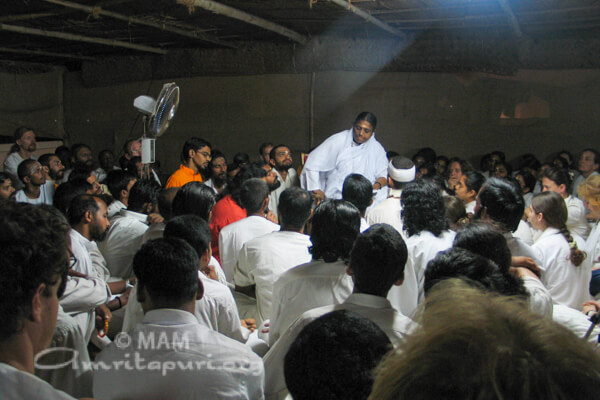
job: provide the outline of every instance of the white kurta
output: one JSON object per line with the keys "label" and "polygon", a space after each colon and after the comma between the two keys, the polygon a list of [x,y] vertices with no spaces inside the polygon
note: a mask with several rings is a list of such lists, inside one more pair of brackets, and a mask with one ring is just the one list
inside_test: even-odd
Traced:
{"label": "white kurta", "polygon": [[284,231],[277,231],[253,239],[246,242],[239,254],[239,258],[234,275],[235,284],[242,287],[256,285],[256,294],[259,323],[270,318],[273,298],[273,286],[276,280],[286,271],[295,266],[309,262],[312,258],[308,248],[312,245],[309,236],[298,232]]}
{"label": "white kurta", "polygon": [[[555,304],[553,310],[553,320],[569,329],[579,337],[582,338],[584,337],[591,324],[588,317],[578,310],[559,304]],[[600,338],[600,329],[597,325],[593,330],[588,339],[591,344],[598,346],[598,342]]]}
{"label": "white kurta", "polygon": [[587,258],[591,260],[592,264],[592,269],[600,269],[600,222],[596,222],[593,227],[586,241],[585,250],[587,254]]}
{"label": "white kurta", "polygon": [[[263,399],[264,371],[262,360],[247,347],[201,325],[193,314],[186,311],[171,309],[159,309],[148,312],[141,323],[130,333],[131,340],[129,346],[124,346],[122,342],[114,342],[100,353],[97,360],[113,367],[120,363],[121,368],[99,369],[94,375],[94,396],[102,400],[123,399]],[[124,368],[122,363],[129,363],[133,368]],[[148,341],[154,336],[154,345]]]}
{"label": "white kurta", "polygon": [[248,241],[257,237],[279,230],[280,226],[260,216],[252,215],[224,227],[219,234],[219,246],[221,265],[229,282],[233,283],[234,279],[234,272],[242,246]]}
{"label": "white kurta", "polygon": [[402,207],[400,199],[402,190],[398,189],[389,189],[389,197],[369,210],[366,215],[366,219],[369,224],[372,225],[379,223],[387,223],[396,229],[406,241],[406,234],[403,228],[403,223],[401,215]]}
{"label": "white kurta", "polygon": [[[240,342],[245,343],[250,333],[248,329],[242,327],[235,302],[232,294],[228,287],[216,281],[210,279],[200,272],[198,274],[202,280],[204,288],[204,295],[201,300],[196,301],[195,315],[200,323],[205,326],[224,335]],[[137,288],[133,287],[128,303],[125,308],[125,313],[123,325],[123,332],[131,332],[143,319],[144,315],[142,307],[137,298]]]}
{"label": "white kurta", "polygon": [[408,257],[404,272],[404,281],[401,286],[393,286],[388,294],[388,298],[393,306],[406,316],[413,317],[418,305],[424,300],[424,275],[426,267],[429,261],[436,257],[439,252],[452,248],[455,232],[447,230],[437,237],[428,231],[423,231],[416,235],[409,237],[406,241],[408,252]]}
{"label": "white kurta", "polygon": [[310,153],[302,171],[300,179],[301,186],[308,191],[317,190],[322,190],[327,198],[342,199],[342,188],[344,179],[350,174],[355,173],[361,174],[374,184],[375,180],[382,177],[387,178],[388,161],[384,147],[375,139],[375,132],[368,141],[360,145],[353,142],[353,130],[349,129],[332,135]]}
{"label": "white kurta", "polygon": [[284,358],[289,349],[303,328],[316,319],[328,313],[339,310],[348,310],[368,319],[377,325],[386,333],[393,345],[416,328],[417,324],[393,308],[387,299],[377,296],[359,293],[353,293],[341,304],[315,308],[304,313],[294,321],[264,357],[265,369],[265,396],[269,397],[275,395],[279,398],[287,391],[284,374]]}
{"label": "white kurta", "polygon": [[269,344],[273,345],[283,331],[298,317],[303,313],[313,308],[342,303],[352,292],[354,286],[351,278],[346,272],[346,266],[344,262],[339,260],[328,264],[320,259],[291,269],[283,273],[275,283],[273,289],[273,303],[270,321]]}
{"label": "white kurta", "polygon": [[535,263],[539,266],[541,264],[541,260],[538,257],[538,253],[532,249],[532,247],[519,238],[514,236],[509,232],[505,232],[504,236],[507,242],[507,245],[511,252],[511,256],[516,257],[522,256],[525,257],[529,257],[533,259]]}
{"label": "white kurta", "polygon": [[583,202],[579,199],[570,195],[565,199],[568,212],[568,218],[566,223],[567,227],[571,233],[574,233],[580,236],[584,239],[588,238],[589,230],[589,225],[586,218],[587,213]]}
{"label": "white kurta", "polygon": [[525,288],[529,294],[529,309],[534,313],[547,318],[552,318],[553,308],[553,303],[551,295],[547,289],[537,277],[527,276],[521,278]]}
{"label": "white kurta", "polygon": [[[92,396],[92,383],[93,375],[84,334],[74,319],[67,314],[59,307],[56,326],[49,349],[57,348],[57,351],[52,351],[37,359],[37,365],[50,367],[60,365],[64,363],[68,365],[58,368],[36,369],[36,375],[50,384],[55,388],[63,391],[77,398]],[[70,349],[71,351],[58,350],[58,348]],[[66,363],[71,359],[73,363]],[[73,355],[76,350],[77,356]]]}
{"label": "white kurta", "polygon": [[[562,304],[576,309],[580,309],[583,303],[591,299],[589,292],[589,285],[591,278],[591,262],[587,257],[578,268],[569,260],[570,252],[570,248],[564,236],[556,228],[547,228],[531,247],[536,251],[541,262],[540,267],[542,271],[542,281],[552,296],[554,303]],[[585,244],[580,237],[572,233],[572,236],[580,249],[585,249]]]}
{"label": "white kurta", "polygon": [[148,228],[146,223],[147,215],[123,209],[119,213],[110,227],[105,240],[97,244],[105,258],[112,277],[119,277],[123,279],[129,279],[133,274],[133,270],[132,263],[134,255],[141,246],[142,237]]}
{"label": "white kurta", "polygon": [[40,194],[38,198],[34,199],[28,197],[25,193],[23,189],[18,190],[15,194],[15,201],[21,203],[26,203],[34,205],[38,205],[42,204],[53,205],[53,197],[55,190],[53,182],[48,180],[44,185],[40,186]]}
{"label": "white kurta", "polygon": [[119,213],[122,209],[126,209],[127,207],[126,205],[119,200],[115,199],[108,207],[107,209],[109,221],[112,223],[114,219]]}
{"label": "white kurta", "polygon": [[269,208],[279,219],[278,210],[279,198],[281,194],[285,189],[296,186],[299,186],[299,179],[295,169],[289,168],[287,172],[287,178],[284,180],[279,172],[274,168],[272,170],[277,176],[281,184],[278,188],[272,191],[269,195]]}
{"label": "white kurta", "polygon": [[0,399],[6,400],[40,399],[49,400],[74,400],[76,399],[61,391],[54,388],[49,384],[36,376],[26,372],[21,371],[5,363],[0,363]]}

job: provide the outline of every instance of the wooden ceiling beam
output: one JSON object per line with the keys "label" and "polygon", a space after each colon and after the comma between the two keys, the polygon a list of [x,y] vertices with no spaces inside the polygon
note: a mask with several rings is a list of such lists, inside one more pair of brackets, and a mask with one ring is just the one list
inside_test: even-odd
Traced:
{"label": "wooden ceiling beam", "polygon": [[192,5],[212,12],[218,14],[245,22],[279,34],[301,44],[306,44],[308,41],[306,37],[292,30],[272,22],[229,6],[210,0],[177,0],[177,3],[188,6]]}
{"label": "wooden ceiling beam", "polygon": [[65,7],[82,11],[95,15],[102,15],[133,24],[142,25],[158,29],[178,35],[191,38],[202,41],[211,43],[230,48],[237,48],[237,47],[227,42],[218,39],[217,37],[200,32],[190,31],[171,26],[165,23],[160,23],[141,19],[106,10],[98,6],[97,7],[93,7],[65,0],[42,0],[48,3],[64,6]]}
{"label": "wooden ceiling beam", "polygon": [[361,9],[354,6],[350,3],[345,0],[328,0],[331,2],[355,14],[369,22],[390,33],[396,36],[404,38],[405,34],[397,29],[386,23],[378,19],[367,13]]}
{"label": "wooden ceiling beam", "polygon": [[117,47],[127,48],[140,51],[153,53],[162,55],[167,54],[167,50],[148,46],[135,44],[111,39],[91,37],[68,33],[44,30],[20,26],[10,25],[0,23],[0,30],[17,33],[55,38],[65,40],[75,41]]}

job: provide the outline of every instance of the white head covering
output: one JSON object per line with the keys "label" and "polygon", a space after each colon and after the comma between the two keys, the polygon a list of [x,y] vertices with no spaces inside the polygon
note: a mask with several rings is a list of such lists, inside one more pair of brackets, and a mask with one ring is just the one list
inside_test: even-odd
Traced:
{"label": "white head covering", "polygon": [[388,176],[393,180],[397,182],[410,182],[414,180],[416,173],[416,169],[414,165],[410,169],[405,169],[395,168],[390,160],[388,167]]}

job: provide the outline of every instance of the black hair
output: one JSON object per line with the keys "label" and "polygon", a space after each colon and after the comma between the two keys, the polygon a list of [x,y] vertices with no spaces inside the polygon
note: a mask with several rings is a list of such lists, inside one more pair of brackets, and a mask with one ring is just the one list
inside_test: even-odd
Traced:
{"label": "black hair", "polygon": [[[552,164],[557,167],[565,169],[568,169],[570,165],[566,159],[562,157],[557,155],[552,161]],[[561,164],[559,165],[556,164]]]}
{"label": "black hair", "polygon": [[426,179],[420,179],[406,185],[402,193],[401,202],[403,207],[402,212],[402,216],[404,223],[404,227],[410,237],[424,231],[428,231],[439,237],[448,226],[445,216],[445,212],[443,198],[438,185],[431,181]]}
{"label": "black hair", "polygon": [[171,205],[172,215],[177,216],[187,214],[193,214],[201,218],[205,221],[208,221],[210,213],[215,204],[216,200],[214,192],[212,189],[200,182],[190,182],[181,187],[175,196]]}
{"label": "black hair", "polygon": [[[254,178],[262,178],[266,176],[267,172],[260,164],[256,163],[251,163],[251,164],[243,166],[226,188],[222,193],[220,197],[224,197],[228,194],[230,194],[233,200],[241,207],[240,192],[242,183],[249,179]],[[228,165],[228,171],[230,168]]]}
{"label": "black hair", "polygon": [[455,230],[459,227],[470,222],[470,220],[466,210],[464,202],[455,196],[445,196],[443,197],[445,212],[445,217],[451,230]]}
{"label": "black hair", "polygon": [[58,157],[56,154],[52,153],[44,153],[46,154],[42,154],[38,159],[38,162],[43,166],[49,167],[49,165],[51,157]]}
{"label": "black hair", "polygon": [[388,160],[388,161],[392,159],[393,157],[401,155],[398,152],[394,151],[387,151],[386,153],[386,157]]}
{"label": "black hair", "polygon": [[133,270],[138,282],[138,297],[144,288],[149,294],[154,304],[165,305],[177,307],[196,298],[197,291],[202,289],[198,276],[199,257],[191,245],[181,239],[175,238],[162,238],[149,241],[143,245],[133,258]]}
{"label": "black hair", "polygon": [[80,194],[73,198],[68,208],[67,212],[67,216],[69,224],[73,226],[81,222],[84,217],[86,212],[90,211],[94,216],[99,209],[95,197],[92,195],[84,194]]}
{"label": "black hair", "polygon": [[144,211],[144,206],[150,204],[153,209],[157,202],[157,198],[161,189],[159,184],[153,179],[146,179],[144,180],[137,180],[131,189],[128,200],[128,208],[126,209],[136,212]]}
{"label": "black hair", "polygon": [[472,165],[469,162],[458,157],[453,157],[448,160],[447,167],[448,171],[449,170],[451,164],[456,162],[460,164],[462,174],[464,174],[469,171],[473,171],[474,169]]}
{"label": "black hair", "polygon": [[92,173],[93,169],[89,166],[80,164],[76,164],[69,175],[68,180],[70,182],[80,179],[87,180],[90,176]]}
{"label": "black hair", "polygon": [[422,148],[417,151],[417,155],[419,155],[423,157],[428,163],[434,164],[436,160],[437,156],[436,151],[429,147],[425,147],[423,148]]}
{"label": "black hair", "polygon": [[392,349],[390,339],[377,325],[368,319],[347,310],[338,310],[325,315],[313,321],[303,328],[284,357],[284,374],[287,387],[294,400],[326,400],[367,399],[371,391],[374,379],[373,370],[388,351]]}
{"label": "black hair", "polygon": [[486,179],[484,175],[478,172],[474,171],[468,171],[464,174],[466,178],[465,182],[467,189],[470,192],[472,189],[477,194],[484,183],[485,183]]}
{"label": "black hair", "polygon": [[357,115],[355,119],[354,124],[363,120],[371,124],[373,131],[375,131],[377,123],[377,119],[375,115],[369,112],[364,111]]}
{"label": "black hair", "polygon": [[358,235],[351,250],[349,266],[353,272],[355,289],[361,293],[387,297],[387,293],[396,282],[404,277],[404,270],[407,259],[407,247],[399,232],[387,224],[374,224],[366,231]]}
{"label": "black hair", "polygon": [[475,221],[462,227],[458,230],[454,240],[454,247],[459,247],[480,255],[493,261],[500,269],[503,273],[508,274],[511,263],[511,253],[504,236],[501,232],[491,225],[480,221]]}
{"label": "black hair", "polygon": [[367,178],[359,174],[349,174],[344,180],[342,190],[342,198],[356,206],[363,215],[369,206],[373,197],[373,186]]}
{"label": "black hair", "polygon": [[174,217],[166,224],[163,236],[165,238],[170,238],[170,237],[182,239],[192,246],[196,252],[199,258],[210,248],[211,242],[211,235],[209,225],[207,221],[196,215],[188,214]]}
{"label": "black hair", "polygon": [[521,159],[518,165],[520,170],[527,169],[537,171],[539,170],[541,165],[538,159],[534,155],[530,153],[526,153],[521,156]]}
{"label": "black hair", "polygon": [[513,232],[517,229],[524,212],[524,200],[520,193],[520,188],[518,189],[512,184],[506,180],[498,178],[492,177],[483,185],[479,193],[480,209],[477,216],[479,216],[485,207],[487,215],[503,230]]}
{"label": "black hair", "polygon": [[553,167],[545,169],[542,176],[554,182],[558,186],[562,185],[564,184],[567,192],[570,192],[572,182],[572,178],[567,169],[556,167]]}
{"label": "black hair", "polygon": [[89,149],[91,152],[91,148],[89,145],[82,143],[76,143],[71,146],[71,150],[70,150],[72,157],[76,157],[78,152],[82,149],[85,148]]}
{"label": "black hair", "polygon": [[482,157],[480,161],[480,169],[483,171],[490,171],[493,164],[493,160],[491,154],[492,153],[487,153],[482,156]]}
{"label": "black hair", "polygon": [[24,134],[30,131],[34,132],[33,128],[22,126],[20,127],[16,128],[15,132],[14,130],[13,138],[15,142],[23,137]]}
{"label": "black hair", "polygon": [[12,183],[12,178],[8,173],[4,172],[0,172],[0,184],[4,183],[6,180],[10,179]]}
{"label": "black hair", "polygon": [[504,161],[500,161],[495,163],[494,164],[494,170],[497,166],[501,165],[504,166],[507,172],[507,177],[509,177],[512,175],[513,169],[509,162]]}
{"label": "black hair", "polygon": [[537,182],[537,180],[535,176],[528,171],[526,170],[522,170],[517,173],[517,175],[521,175],[523,178],[526,187],[530,189],[530,192],[534,192],[533,191]]}
{"label": "black hair", "polygon": [[49,212],[50,207],[36,206],[24,203],[2,202],[0,206],[0,245],[3,250],[0,259],[0,313],[2,320],[0,327],[0,342],[4,342],[20,332],[24,326],[24,321],[31,318],[32,299],[41,284],[47,285],[42,295],[48,298],[51,294],[49,287],[61,280],[57,295],[61,296],[65,286],[68,268],[69,226],[65,218],[57,212]]}
{"label": "black hair", "polygon": [[267,183],[263,180],[259,178],[251,178],[242,183],[240,190],[240,199],[242,207],[246,210],[248,216],[252,215],[258,212],[269,195],[269,189]]}
{"label": "black hair", "polygon": [[560,155],[565,154],[568,156],[569,160],[567,162],[567,167],[570,168],[571,168],[574,161],[573,155],[567,150],[562,150],[557,153],[559,157],[562,157],[563,159],[565,158]]}
{"label": "black hair", "polygon": [[53,199],[53,205],[66,216],[67,212],[72,200],[77,196],[85,193],[93,189],[92,185],[84,180],[81,179],[70,182],[66,182],[61,184],[56,188]]}
{"label": "black hair", "polygon": [[185,141],[182,151],[181,156],[181,161],[185,163],[190,159],[189,152],[190,150],[197,151],[203,147],[207,147],[212,148],[210,143],[204,139],[197,137],[191,137]]}
{"label": "black hair", "polygon": [[359,210],[355,206],[348,202],[343,200],[326,200],[318,205],[314,213],[312,220],[311,238],[312,244],[310,250],[314,260],[321,259],[328,263],[333,262],[339,259],[347,261],[354,241],[359,233],[361,219]]}
{"label": "black hair", "polygon": [[503,163],[505,160],[505,156],[504,152],[497,150],[495,150],[490,153],[493,157],[493,155],[497,155]]}
{"label": "black hair", "polygon": [[300,231],[306,223],[310,215],[312,203],[312,198],[307,191],[298,187],[291,187],[286,189],[280,194],[278,208],[279,221],[282,227],[282,228],[291,229],[296,231]]}
{"label": "black hair", "polygon": [[[406,157],[401,156],[397,155],[390,159],[392,166],[396,169],[410,169],[415,166],[412,160]],[[397,181],[390,177],[394,184],[394,189],[403,189],[409,182],[401,182]]]}
{"label": "black hair", "polygon": [[124,170],[125,170],[133,174],[137,177],[139,176],[138,171],[137,164],[142,162],[141,161],[141,157],[139,156],[136,156],[132,157],[126,161]]}
{"label": "black hair", "polygon": [[167,221],[173,216],[172,211],[172,203],[176,195],[180,189],[180,187],[172,187],[170,188],[165,188],[161,190],[157,198],[158,211],[165,221]]}
{"label": "black hair", "polygon": [[127,187],[131,181],[137,179],[137,175],[125,170],[113,170],[108,173],[104,181],[108,188],[111,194],[116,200],[120,200],[122,190],[127,190]]}
{"label": "black hair", "polygon": [[249,163],[250,161],[250,157],[245,153],[239,152],[235,154],[233,158],[233,162],[236,166],[236,167],[245,165]]}
{"label": "black hair", "polygon": [[287,145],[283,144],[279,144],[275,146],[273,146],[273,147],[269,154],[270,159],[274,159],[276,156],[276,150],[279,148],[284,147],[289,149],[289,147]]}
{"label": "black hair", "polygon": [[19,164],[17,168],[17,174],[19,179],[24,183],[24,178],[30,176],[30,169],[32,165],[38,162],[37,160],[31,159],[26,159]]}
{"label": "black hair", "polygon": [[512,275],[503,273],[497,265],[489,259],[465,249],[457,247],[438,253],[436,257],[429,262],[425,271],[424,291],[426,296],[434,285],[442,281],[453,278],[459,278],[481,289],[492,292],[496,292],[505,295],[515,295],[527,297],[527,293],[520,279],[513,277]]}
{"label": "black hair", "polygon": [[261,155],[262,156],[264,149],[270,146],[272,146],[274,145],[270,142],[264,142],[266,143],[262,143],[259,148],[259,155]]}

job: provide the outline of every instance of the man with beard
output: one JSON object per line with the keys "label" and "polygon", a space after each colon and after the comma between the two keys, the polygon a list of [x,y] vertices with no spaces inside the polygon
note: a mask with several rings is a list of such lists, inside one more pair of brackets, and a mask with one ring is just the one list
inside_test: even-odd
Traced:
{"label": "man with beard", "polygon": [[94,173],[98,181],[99,182],[103,183],[106,178],[108,173],[115,170],[121,170],[114,165],[115,161],[115,157],[113,153],[110,149],[103,149],[98,155],[99,167],[94,170]]}
{"label": "man with beard", "polygon": [[45,174],[41,165],[38,161],[31,159],[27,159],[20,164],[17,171],[19,178],[25,187],[15,193],[15,200],[18,202],[33,204],[44,204],[53,205],[54,185],[50,181],[47,185]]}
{"label": "man with beard", "polygon": [[61,183],[68,181],[71,174],[74,170],[81,169],[92,170],[93,166],[93,157],[91,148],[87,145],[82,143],[77,143],[72,146],[71,151],[71,168],[66,170],[64,173]]}
{"label": "man with beard", "polygon": [[[85,194],[74,197],[68,212],[68,218],[72,228],[70,231],[71,247],[72,254],[75,261],[72,269],[88,278],[97,279],[104,281],[112,295],[123,293],[127,290],[127,283],[123,280],[114,281],[111,277],[104,258],[96,243],[105,239],[110,225],[107,215],[107,207],[105,203],[100,197]],[[118,310],[127,304],[129,290],[123,296],[114,298],[105,304],[111,312]]]}
{"label": "man with beard", "polygon": [[92,187],[92,194],[99,195],[103,194],[103,188],[98,182],[96,177],[93,173],[91,167],[83,165],[77,165],[74,169],[70,171],[67,181],[71,182],[79,180],[84,180],[89,183]]}
{"label": "man with beard", "polygon": [[172,174],[167,181],[166,188],[176,187],[180,187],[191,181],[203,182],[203,178],[200,172],[207,169],[211,158],[211,144],[207,141],[201,138],[195,137],[190,137],[184,144],[181,155],[182,164],[179,169]]}
{"label": "man with beard", "polygon": [[58,182],[64,177],[65,167],[58,156],[52,153],[44,153],[38,160],[42,166],[45,173],[46,179],[48,181],[52,181],[56,189]]}
{"label": "man with beard", "polygon": [[23,184],[19,181],[17,171],[19,164],[27,159],[38,159],[33,154],[37,147],[35,134],[31,128],[27,127],[20,127],[15,130],[14,135],[15,144],[11,147],[11,152],[6,159],[4,163],[4,171],[12,176],[12,181],[16,189],[22,188]]}
{"label": "man with beard", "polygon": [[227,185],[227,162],[225,157],[219,150],[214,150],[212,154],[212,158],[210,164],[211,178],[204,183],[208,186],[215,192],[215,195],[219,195],[223,192]]}
{"label": "man with beard", "polygon": [[277,212],[279,203],[279,198],[281,194],[285,189],[296,186],[299,186],[299,180],[296,172],[292,167],[293,161],[291,151],[287,146],[281,144],[272,148],[270,155],[269,162],[272,167],[272,171],[275,173],[280,184],[278,187],[271,191],[269,198],[270,200],[270,210],[277,216],[278,216]]}

